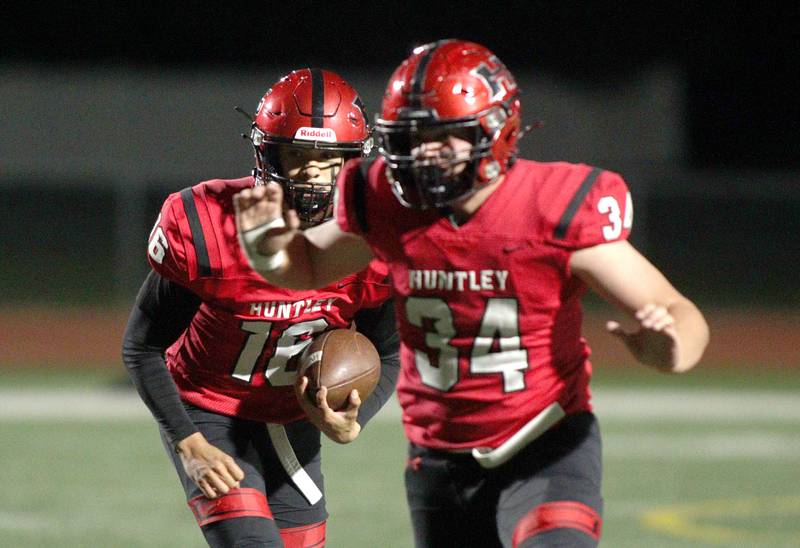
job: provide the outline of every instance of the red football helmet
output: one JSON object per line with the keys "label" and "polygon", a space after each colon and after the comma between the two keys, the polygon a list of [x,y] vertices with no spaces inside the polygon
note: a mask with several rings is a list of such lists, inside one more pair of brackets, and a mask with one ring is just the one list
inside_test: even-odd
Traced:
{"label": "red football helmet", "polygon": [[283,185],[288,206],[296,210],[301,220],[310,224],[317,224],[330,217],[336,172],[332,173],[332,180],[321,184],[297,180],[290,178],[280,159],[281,147],[291,147],[298,149],[321,149],[344,155],[344,160],[368,154],[372,145],[368,120],[362,101],[356,91],[339,75],[326,70],[305,68],[293,71],[279,80],[261,99],[254,118],[250,137],[255,150],[256,165],[253,174],[257,185],[273,181]]}
{"label": "red football helmet", "polygon": [[[507,171],[515,157],[520,129],[520,106],[516,82],[505,66],[490,50],[479,44],[458,40],[443,40],[415,48],[412,53],[395,71],[390,79],[384,96],[381,116],[376,123],[380,154],[386,159],[394,192],[403,205],[415,208],[444,207],[456,200],[467,196]],[[472,146],[469,157],[439,158],[434,163],[419,156],[420,143],[430,139],[430,135],[451,135],[470,142]],[[467,165],[455,170],[456,163]]]}

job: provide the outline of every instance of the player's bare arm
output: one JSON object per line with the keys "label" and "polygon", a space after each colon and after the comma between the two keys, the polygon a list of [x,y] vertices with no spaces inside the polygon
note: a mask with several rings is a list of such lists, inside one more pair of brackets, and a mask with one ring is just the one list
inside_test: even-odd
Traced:
{"label": "player's bare arm", "polygon": [[617,321],[609,321],[607,325],[609,332],[621,339],[640,362],[666,372],[684,372],[695,366],[701,358],[709,339],[709,330],[703,315],[695,305],[675,289],[659,270],[625,240],[591,247],[574,252],[570,260],[570,267],[573,273],[584,281],[599,295],[631,316],[637,325],[633,330],[626,330]]}
{"label": "player's bare arm", "polygon": [[341,444],[349,443],[357,438],[361,430],[361,426],[357,421],[361,400],[357,389],[350,392],[346,408],[335,412],[327,403],[327,388],[322,385],[315,395],[316,405],[312,404],[306,394],[309,379],[305,376],[300,376],[295,384],[296,396],[308,419],[314,425],[330,439]]}
{"label": "player's bare arm", "polygon": [[335,221],[330,221],[306,230],[300,230],[300,224],[295,211],[283,209],[283,189],[278,185],[267,185],[244,190],[234,197],[237,226],[242,247],[257,272],[272,284],[292,289],[307,289],[323,287],[347,275],[366,267],[373,258],[371,251],[364,240],[358,236],[341,231]]}
{"label": "player's bare arm", "polygon": [[231,489],[240,487],[239,483],[244,477],[244,473],[232,457],[208,442],[201,432],[196,432],[176,444],[176,449],[187,474],[201,490],[207,498],[214,499],[223,494],[228,493]]}

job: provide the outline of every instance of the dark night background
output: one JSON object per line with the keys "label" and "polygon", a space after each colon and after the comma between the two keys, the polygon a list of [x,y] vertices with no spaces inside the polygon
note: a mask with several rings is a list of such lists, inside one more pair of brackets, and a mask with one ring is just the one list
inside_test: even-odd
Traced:
{"label": "dark night background", "polygon": [[48,63],[115,63],[175,68],[214,65],[258,67],[276,56],[289,66],[315,65],[337,67],[351,64],[389,70],[415,45],[444,37],[471,39],[488,45],[512,70],[529,65],[575,80],[612,84],[644,66],[667,61],[686,70],[690,118],[691,160],[697,166],[799,167],[798,124],[800,120],[800,32],[800,5],[793,3],[727,2],[609,2],[571,0],[557,2],[344,2],[198,2],[83,2],[53,10],[51,2],[16,3],[0,25],[3,44],[0,61]]}
{"label": "dark night background", "polygon": [[[54,9],[51,2],[14,3],[0,20],[0,68],[33,72],[45,86],[50,72],[59,77],[73,70],[101,74],[121,69],[144,74],[206,74],[232,70],[247,74],[276,74],[275,67],[325,66],[349,76],[357,70],[379,74],[384,81],[414,45],[446,37],[471,39],[488,45],[515,74],[545,74],[571,86],[614,93],[652,67],[667,66],[681,77],[681,155],[649,181],[660,192],[640,195],[637,205],[641,242],[647,237],[646,253],[683,289],[700,300],[733,302],[757,300],[782,305],[799,302],[795,273],[800,254],[797,234],[800,230],[800,69],[800,8],[797,4],[742,2],[573,2],[552,2],[268,2],[83,2]],[[33,218],[43,196],[54,210],[72,208],[74,217],[97,220],[64,248],[54,249],[53,240],[73,233],[68,221],[56,219],[39,230],[36,244],[51,252],[28,256],[4,273],[7,285],[16,289],[5,300],[25,299],[45,284],[32,277],[21,287],[19,271],[66,270],[72,259],[64,249],[95,249],[96,264],[73,281],[49,290],[55,299],[131,298],[145,265],[124,257],[146,236],[146,228],[100,227],[109,210],[125,211],[118,194],[86,175],[92,198],[79,186],[53,193],[58,177],[48,172],[18,172],[12,177],[0,175],[1,230],[14,232],[25,219]],[[165,193],[193,182],[172,180],[141,182],[148,195],[144,214],[150,224]],[[34,114],[7,111],[6,115],[35,116],[43,138],[49,128],[34,108]],[[106,280],[136,269],[122,287],[111,288]],[[193,89],[182,90],[175,108],[192,106]],[[522,96],[525,112],[536,114],[536,94]],[[23,199],[16,178],[40,185],[28,188]],[[11,236],[2,251],[20,256]],[[672,169],[677,183],[682,190],[669,193]],[[168,150],[178,140],[154,141]],[[252,93],[245,104],[252,108],[259,98]],[[106,235],[116,230],[117,247]],[[631,125],[647,125],[649,120],[631,120]],[[557,127],[566,118],[545,121]],[[88,284],[91,295],[80,296]]]}

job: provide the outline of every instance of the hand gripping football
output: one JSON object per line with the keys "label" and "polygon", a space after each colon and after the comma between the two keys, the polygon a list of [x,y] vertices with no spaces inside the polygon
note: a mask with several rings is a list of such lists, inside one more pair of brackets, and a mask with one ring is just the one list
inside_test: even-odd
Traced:
{"label": "hand gripping football", "polygon": [[300,377],[306,375],[309,380],[305,395],[315,404],[317,391],[324,385],[327,389],[327,403],[334,411],[346,407],[349,394],[353,389],[357,389],[362,402],[372,393],[380,377],[380,356],[371,341],[359,332],[349,329],[336,329],[322,333],[304,350],[300,358]]}

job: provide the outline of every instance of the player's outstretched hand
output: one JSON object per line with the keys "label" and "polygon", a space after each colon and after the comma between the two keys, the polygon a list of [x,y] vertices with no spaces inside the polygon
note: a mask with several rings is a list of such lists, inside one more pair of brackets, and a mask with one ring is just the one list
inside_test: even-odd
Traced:
{"label": "player's outstretched hand", "polygon": [[233,197],[237,228],[241,241],[246,242],[253,238],[247,234],[255,235],[259,238],[254,244],[256,252],[266,256],[273,255],[286,248],[301,224],[295,210],[283,210],[283,190],[280,184],[272,183],[242,190]]}
{"label": "player's outstretched hand", "polygon": [[180,441],[176,446],[185,471],[207,498],[214,499],[240,486],[240,482],[244,477],[244,473],[232,457],[208,442],[201,432],[197,432]]}
{"label": "player's outstretched hand", "polygon": [[637,328],[631,331],[624,330],[617,321],[608,321],[606,327],[609,332],[622,340],[636,359],[642,363],[656,368],[663,371],[672,371],[679,362],[680,351],[678,338],[674,325],[674,319],[665,307],[653,304],[649,304],[636,311],[635,317],[639,324]]}
{"label": "player's outstretched hand", "polygon": [[357,420],[359,407],[362,403],[357,390],[352,390],[348,398],[346,407],[339,411],[335,411],[327,404],[327,388],[323,386],[316,393],[316,405],[313,405],[305,394],[308,384],[307,376],[301,376],[295,384],[295,390],[298,401],[312,424],[313,424],[330,439],[341,444],[349,443],[356,439],[360,432],[361,427]]}

